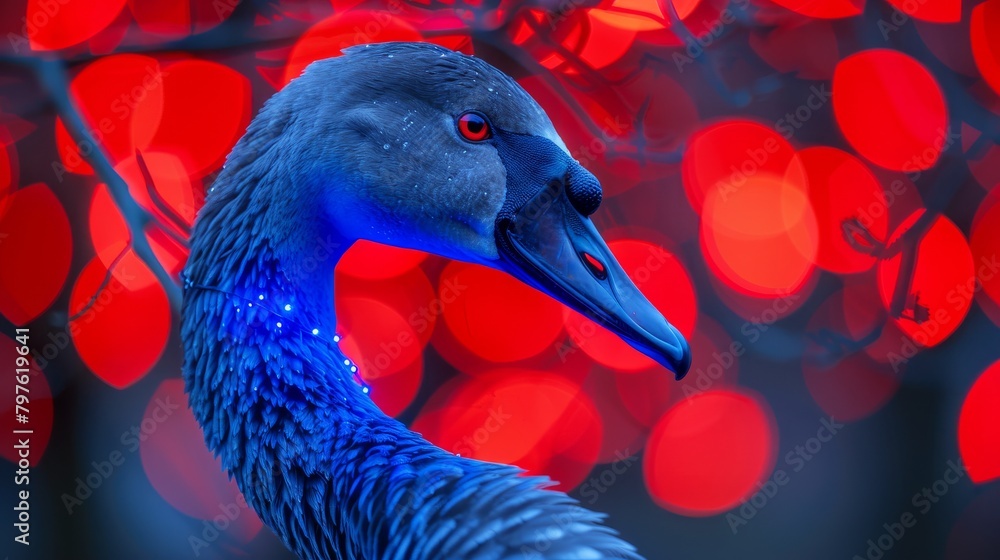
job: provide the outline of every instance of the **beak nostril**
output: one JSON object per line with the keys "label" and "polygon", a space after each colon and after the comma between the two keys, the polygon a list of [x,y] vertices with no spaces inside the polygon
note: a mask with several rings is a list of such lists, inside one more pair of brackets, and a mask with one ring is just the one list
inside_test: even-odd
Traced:
{"label": "beak nostril", "polygon": [[603,263],[598,259],[585,251],[581,251],[580,256],[592,274],[600,280],[605,280],[607,277],[607,271]]}

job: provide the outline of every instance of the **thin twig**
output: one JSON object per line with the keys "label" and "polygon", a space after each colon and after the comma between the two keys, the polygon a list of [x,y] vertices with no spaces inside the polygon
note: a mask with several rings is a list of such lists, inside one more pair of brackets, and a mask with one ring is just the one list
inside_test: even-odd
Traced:
{"label": "thin twig", "polygon": [[101,294],[108,286],[112,278],[114,270],[131,248],[129,244],[125,244],[123,248],[108,266],[104,277],[101,283],[87,302],[78,312],[69,317],[67,322],[72,322],[84,315],[96,302]]}
{"label": "thin twig", "polygon": [[[146,162],[140,151],[136,148],[136,157],[137,163],[145,183],[146,190],[149,197],[152,202],[169,220],[169,225],[177,228],[184,236],[190,236],[190,229],[182,217],[177,214],[162,198],[156,189],[153,179]],[[166,233],[168,233],[183,246],[187,246],[187,240],[171,231]],[[169,229],[166,224],[156,224],[165,230]]]}

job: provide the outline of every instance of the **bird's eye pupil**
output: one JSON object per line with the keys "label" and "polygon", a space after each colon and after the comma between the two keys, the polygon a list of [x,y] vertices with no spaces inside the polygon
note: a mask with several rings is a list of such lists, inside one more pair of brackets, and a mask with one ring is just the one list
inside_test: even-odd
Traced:
{"label": "bird's eye pupil", "polygon": [[485,140],[491,136],[490,126],[485,117],[479,113],[473,112],[466,112],[460,116],[457,123],[460,134],[467,140],[477,142]]}

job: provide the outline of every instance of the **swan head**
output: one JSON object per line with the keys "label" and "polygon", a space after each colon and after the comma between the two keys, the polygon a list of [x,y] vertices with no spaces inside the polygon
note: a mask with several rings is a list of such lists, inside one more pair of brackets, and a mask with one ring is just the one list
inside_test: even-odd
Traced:
{"label": "swan head", "polygon": [[616,260],[589,217],[601,205],[602,191],[597,179],[573,159],[544,111],[512,78],[478,59],[428,44],[388,43],[347,48],[342,56],[313,63],[277,96],[299,105],[290,124],[301,155],[308,162],[310,182],[320,192],[316,204],[343,236],[427,251],[500,269],[561,301],[619,335],[631,345],[682,377],[691,365],[687,341],[639,291]]}

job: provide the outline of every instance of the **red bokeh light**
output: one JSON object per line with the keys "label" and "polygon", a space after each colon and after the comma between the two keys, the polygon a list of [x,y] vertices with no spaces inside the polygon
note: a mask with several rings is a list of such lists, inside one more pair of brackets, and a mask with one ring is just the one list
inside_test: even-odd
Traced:
{"label": "red bokeh light", "polygon": [[401,316],[405,318],[407,323],[414,331],[424,347],[431,340],[437,321],[443,310],[443,304],[437,296],[436,291],[424,271],[419,267],[414,267],[408,271],[396,276],[382,280],[370,280],[357,278],[343,273],[338,267],[335,278],[336,292],[335,297],[337,301],[346,297],[361,297],[377,300],[392,307]]}
{"label": "red bokeh light", "polygon": [[[881,408],[897,391],[906,364],[905,348],[900,347],[899,338],[882,345],[898,357],[893,360],[890,353],[883,361],[893,361],[892,365],[881,363],[860,349],[853,349],[833,342],[838,336],[852,341],[864,334],[856,334],[850,329],[846,316],[856,303],[847,299],[855,296],[856,292],[846,288],[831,295],[814,314],[806,330],[810,333],[809,344],[803,356],[802,367],[805,383],[814,400],[825,412],[840,421],[853,421],[866,417]],[[872,319],[867,329],[877,328],[876,320],[887,320],[886,315]],[[867,306],[878,305],[876,301],[869,301]],[[818,345],[817,339],[825,341],[825,345]],[[897,347],[891,348],[894,341]]]}
{"label": "red bokeh light", "polygon": [[772,414],[766,404],[747,393],[728,390],[713,390],[693,397],[674,406],[657,424],[648,441],[643,465],[645,481],[649,492],[659,505],[673,512],[690,516],[704,516],[718,514],[735,506],[757,489],[757,484],[763,482],[774,466],[777,446],[777,435]]}
{"label": "red bokeh light", "polygon": [[[89,226],[92,243],[97,257],[105,267],[109,267],[130,242],[131,234],[106,186],[100,183],[94,190],[89,212]],[[144,156],[158,198],[187,226],[193,224],[196,211],[194,194],[191,181],[179,159],[169,154],[149,153]],[[130,195],[142,207],[152,214],[161,224],[179,236],[184,236],[178,228],[152,200],[136,158],[129,158],[116,166],[116,170],[127,183]],[[161,231],[158,226],[149,228],[146,235],[154,254],[167,271],[173,274],[179,273],[187,258],[187,249]],[[139,279],[133,279],[133,288],[140,288]],[[145,278],[152,282],[154,278]]]}
{"label": "red bokeh light", "polygon": [[845,238],[843,227],[845,221],[855,219],[877,239],[885,239],[888,227],[888,212],[875,216],[867,212],[868,207],[887,207],[881,185],[864,164],[849,154],[835,148],[815,147],[800,151],[796,156],[798,165],[790,166],[790,173],[802,172],[804,177],[801,181],[808,185],[808,196],[816,219],[818,230],[818,245],[815,255],[817,265],[829,271],[843,274],[860,272],[871,268],[875,263],[875,258],[852,247]]}
{"label": "red bokeh light", "polygon": [[669,409],[672,402],[676,400],[679,392],[679,386],[670,373],[659,366],[636,372],[618,373],[615,377],[618,396],[633,418],[645,427],[652,427],[661,416]]}
{"label": "red bokeh light", "polygon": [[411,403],[419,388],[423,371],[422,353],[424,342],[409,322],[394,308],[381,301],[364,297],[338,297],[336,312],[339,331],[343,337],[341,348],[348,357],[355,361],[362,377],[371,387],[371,397],[387,415],[394,416],[403,411]]}
{"label": "red bokeh light", "polygon": [[[222,468],[221,461],[205,446],[202,432],[188,404],[183,381],[175,378],[161,382],[147,404],[142,420],[136,426],[140,433],[132,433],[133,441],[138,440],[141,461],[147,478],[158,494],[172,506],[181,512],[197,519],[211,520],[221,515],[230,521],[226,532],[239,543],[248,543],[264,525],[242,496],[234,480],[230,479]],[[279,477],[280,472],[258,474],[262,477]]]}
{"label": "red bokeh light", "polygon": [[[585,393],[593,403],[603,426],[603,437],[597,459],[597,463],[612,463],[637,454],[643,448],[647,434],[647,427],[637,420],[627,407],[616,390],[616,381],[620,374],[606,368],[596,366],[591,369],[583,386]],[[661,370],[660,374],[666,378],[673,378],[669,373]]]}
{"label": "red bokeh light", "polygon": [[[625,271],[647,299],[685,336],[690,336],[694,329],[697,312],[697,297],[688,274],[680,260],[664,248],[645,241],[632,239],[622,239],[609,242],[609,247]],[[612,368],[635,371],[655,366],[655,361],[631,347],[617,335],[575,311],[565,308],[565,325],[573,343],[598,362]]]}
{"label": "red bokeh light", "polygon": [[798,78],[806,80],[827,80],[832,77],[835,67],[840,58],[837,37],[830,22],[822,20],[794,20],[772,28],[755,30],[749,37],[749,44],[756,53],[779,72],[784,73],[795,72]]}
{"label": "red bokeh light", "polygon": [[19,181],[19,162],[15,143],[6,127],[0,126],[0,219],[5,212],[9,202],[9,193],[11,189],[17,186]]}
{"label": "red bokeh light", "polygon": [[711,193],[728,193],[741,189],[754,177],[784,177],[796,151],[789,142],[773,129],[753,121],[741,120],[726,120],[702,128],[689,138],[682,162],[682,173],[684,188],[693,209],[701,215],[706,196]]}
{"label": "red bokeh light", "polygon": [[962,0],[922,0],[918,2],[912,2],[905,0],[886,0],[901,13],[919,20],[943,24],[960,22],[962,15]]}
{"label": "red bokeh light", "polygon": [[106,0],[99,2],[80,2],[76,1],[52,2],[45,0],[27,0],[26,21],[31,23],[34,32],[27,34],[32,50],[58,50],[73,46],[97,35],[116,19],[125,5],[126,0]]}
{"label": "red bokeh light", "polygon": [[360,279],[377,280],[390,278],[400,275],[417,266],[427,257],[427,253],[415,250],[399,248],[365,240],[358,240],[347,250],[337,263],[337,271]]}
{"label": "red bokeh light", "polygon": [[[844,333],[852,340],[865,341],[864,352],[871,358],[880,363],[892,365],[895,373],[901,375],[905,368],[905,364],[913,354],[916,347],[911,339],[889,317],[888,311],[882,303],[877,280],[877,272],[873,270],[861,275],[845,278],[842,293],[832,295],[827,301],[832,302],[837,298],[842,301],[842,309],[838,312],[831,310],[825,319],[832,325],[846,329]],[[876,330],[880,330],[877,337],[873,339]],[[818,321],[814,326],[821,327]]]}
{"label": "red bokeh light", "polygon": [[[69,331],[81,359],[93,373],[113,387],[122,389],[144,376],[157,362],[167,343],[171,322],[170,308],[163,287],[158,283],[150,270],[129,250],[117,265],[114,273],[103,289],[99,289],[105,280],[107,268],[96,257],[86,265],[74,284],[70,297],[69,312],[71,316],[79,315],[69,324]],[[94,303],[87,307],[94,296]]]}
{"label": "red bokeh light", "polygon": [[[133,122],[138,104],[141,99],[145,118],[156,117],[143,125],[155,129],[160,120],[164,104],[163,71],[158,60],[149,56],[130,54],[120,54],[100,58],[84,67],[71,81],[70,93],[84,121],[113,164],[134,155],[136,148],[146,148],[137,144],[133,136]],[[63,164],[68,171],[81,174],[93,174],[92,168],[81,154],[81,147],[86,154],[95,147],[91,146],[79,147],[70,136],[61,120],[57,117],[55,126],[56,144]]]}
{"label": "red bokeh light", "polygon": [[[504,273],[478,265],[451,262],[442,273],[439,282],[440,297],[443,303],[443,315],[445,323],[455,338],[474,353],[492,362],[510,362],[535,356],[554,344],[563,329],[562,306],[557,301]],[[449,285],[457,287],[448,293],[443,290]]]}
{"label": "red bokeh light", "polygon": [[422,412],[411,427],[433,443],[453,453],[481,460],[516,465],[535,475],[545,474],[557,482],[556,489],[568,491],[582,482],[597,460],[603,436],[602,422],[595,406],[580,387],[562,377],[545,372],[521,369],[502,369],[473,379],[464,379],[443,387]]}
{"label": "red bokeh light", "polygon": [[36,318],[50,306],[61,291],[69,271],[73,246],[69,222],[63,207],[48,186],[39,183],[17,190],[3,198],[0,204],[5,210],[0,216],[0,230],[4,235],[0,248],[0,262],[6,263],[0,271],[0,313],[15,325],[24,325]]}
{"label": "red bokeh light", "polygon": [[963,16],[963,22],[956,25],[941,25],[937,23],[917,20],[913,22],[920,38],[928,49],[933,53],[935,57],[956,73],[970,77],[978,77],[979,73],[973,56],[969,24],[972,8],[967,2],[963,10],[969,16]]}
{"label": "red bokeh light", "polygon": [[1000,408],[996,407],[1000,399],[1000,362],[995,362],[984,371],[969,390],[961,409],[958,427],[959,449],[970,478],[977,483],[984,483],[1000,477]]}
{"label": "red bokeh light", "polygon": [[946,128],[948,121],[947,107],[941,90],[933,76],[918,62],[906,54],[888,49],[871,49],[847,57],[838,64],[833,79],[833,107],[838,124],[846,139],[857,152],[874,163],[888,169],[912,172],[933,167],[949,139]]}
{"label": "red bokeh light", "polygon": [[814,269],[819,240],[816,218],[807,195],[802,186],[779,177],[754,175],[738,188],[708,191],[702,213],[701,232],[701,247],[711,270],[730,287],[747,295],[773,297],[798,292],[807,282]]}
{"label": "red bokeh light", "polygon": [[978,284],[974,286],[977,296],[977,300],[994,321],[1000,324],[1000,313],[995,313],[1000,306],[1000,265],[997,260],[1000,253],[1000,189],[994,188],[982,203],[975,217],[969,244]]}
{"label": "red bokeh light", "polygon": [[770,0],[770,1],[791,11],[808,17],[822,19],[836,19],[852,17],[861,14],[864,10],[866,0]]}
{"label": "red bokeh light", "polygon": [[723,327],[708,317],[703,315],[699,316],[697,328],[689,340],[692,356],[692,369],[685,378],[675,383],[677,387],[675,391],[679,398],[687,398],[711,389],[726,388],[736,385],[739,372],[739,359],[748,351],[745,341],[733,340]]}
{"label": "red bokeh light", "polygon": [[[932,347],[946,339],[963,321],[971,305],[976,280],[972,257],[964,236],[957,226],[945,217],[938,217],[920,239],[911,279],[906,296],[906,307],[903,317],[893,317],[896,324],[915,342],[921,347]],[[889,310],[895,293],[897,280],[901,272],[902,255],[898,254],[890,258],[879,262],[877,270],[880,293],[884,305]],[[889,243],[893,243],[914,225],[924,212],[920,210],[909,217],[891,236]]]}
{"label": "red bokeh light", "polygon": [[136,104],[132,131],[136,146],[145,150],[166,152],[178,157],[193,177],[203,177],[221,166],[226,156],[245,131],[250,120],[251,106],[250,83],[240,72],[218,63],[203,60],[187,59],[164,65],[161,76],[162,100],[152,95],[141,96]]}
{"label": "red bokeh light", "polygon": [[[374,11],[359,9],[337,13],[315,24],[297,40],[288,58],[281,85],[285,84],[300,75],[311,62],[340,55],[342,50],[355,45],[397,41],[412,42],[425,41],[417,22],[384,10]],[[457,31],[449,35],[437,35],[427,40],[449,48],[471,54],[471,43],[464,33]]]}
{"label": "red bokeh light", "polygon": [[1000,0],[989,0],[980,4],[974,8],[971,15],[969,35],[971,41],[973,57],[981,75],[986,82],[995,92],[1000,93],[1000,38],[995,31],[1000,23]]}

